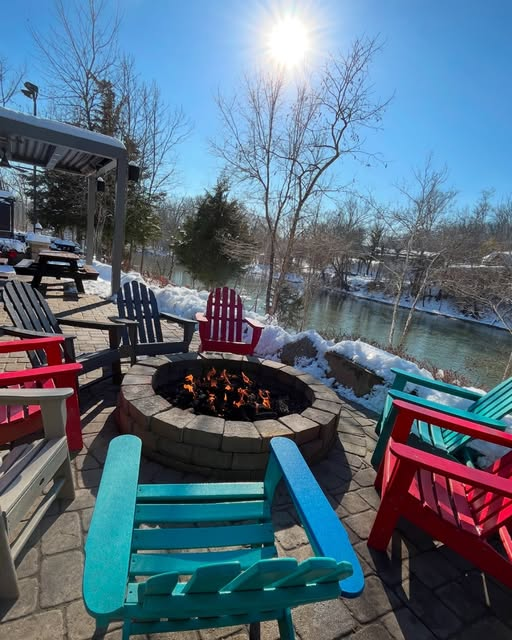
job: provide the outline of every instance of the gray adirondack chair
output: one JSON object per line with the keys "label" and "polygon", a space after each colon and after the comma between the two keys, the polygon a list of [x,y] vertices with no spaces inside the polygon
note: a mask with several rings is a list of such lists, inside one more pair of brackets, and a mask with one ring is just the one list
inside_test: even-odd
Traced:
{"label": "gray adirondack chair", "polygon": [[[117,302],[119,318],[121,321],[130,320],[137,322],[137,338],[134,348],[135,356],[144,355],[149,356],[188,352],[190,343],[197,324],[194,320],[184,318],[160,311],[153,291],[138,281],[132,281],[124,284],[117,293]],[[165,341],[162,332],[161,319],[177,324],[183,328],[183,341]],[[131,350],[131,341],[128,330],[124,329],[122,333],[122,342],[121,353],[126,356]]]}
{"label": "gray adirondack chair", "polygon": [[[100,368],[106,370],[111,369],[114,383],[119,384],[121,380],[121,369],[119,348],[122,332],[127,330],[125,325],[114,321],[93,321],[69,317],[63,318],[56,317],[39,291],[31,287],[29,283],[15,280],[7,282],[3,290],[3,299],[6,310],[15,327],[0,327],[5,334],[22,338],[47,337],[55,334],[64,335],[64,354],[66,362],[79,362],[83,368],[81,373],[85,374]],[[109,348],[88,353],[76,354],[74,344],[76,336],[63,334],[61,326],[67,326],[108,331],[109,337]],[[28,353],[32,366],[37,367],[46,364],[44,351],[34,351]]]}
{"label": "gray adirondack chair", "polygon": [[[0,390],[0,405],[40,405],[42,414],[44,437],[29,443],[19,444],[7,452],[0,450],[0,598],[17,598],[19,593],[15,564],[16,559],[45,514],[57,497],[74,499],[74,490],[69,455],[65,432],[66,414],[66,399],[73,395],[74,391],[70,388],[56,389]],[[34,511],[33,506],[44,495]],[[24,523],[23,529],[18,533],[19,527]]]}

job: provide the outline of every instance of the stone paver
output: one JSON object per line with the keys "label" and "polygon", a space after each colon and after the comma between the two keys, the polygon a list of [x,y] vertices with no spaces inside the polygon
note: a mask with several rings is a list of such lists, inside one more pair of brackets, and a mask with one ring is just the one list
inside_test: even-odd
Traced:
{"label": "stone paver", "polygon": [[[510,591],[490,578],[483,580],[481,574],[451,550],[437,547],[429,537],[402,521],[386,555],[369,551],[365,542],[380,500],[373,486],[375,475],[369,463],[374,444],[373,417],[354,405],[343,402],[337,442],[327,458],[311,468],[343,523],[360,559],[366,579],[366,587],[362,596],[354,600],[341,599],[297,608],[293,614],[298,640],[425,640],[489,638],[495,640],[509,640],[512,635],[512,599]],[[119,390],[108,382],[101,382],[81,392],[82,425],[85,447],[73,460],[76,489],[75,501],[59,501],[42,521],[19,560],[18,567],[21,595],[18,602],[0,602],[0,640],[85,640],[93,637],[95,625],[84,609],[81,597],[83,549],[108,444],[118,432],[113,416]],[[280,487],[276,493],[274,520],[279,553],[305,558],[310,551],[305,533],[298,524],[288,494]],[[100,320],[117,312],[112,305],[94,296],[81,296],[79,300],[65,298],[57,290],[47,296],[55,312],[70,314],[83,309],[83,317]],[[171,634],[155,634],[150,640],[248,640],[246,626]],[[191,482],[205,479],[162,466],[156,462],[144,461],[140,479],[145,482]],[[77,329],[76,351],[91,351],[91,345],[106,346],[108,338],[87,330]],[[0,370],[24,369],[28,362],[19,354],[14,357],[0,355]],[[277,640],[279,636],[276,622],[262,623],[261,640]],[[120,624],[114,624],[100,636],[107,640],[121,640]],[[332,403],[327,400],[317,400],[310,416],[329,409]],[[167,339],[179,339],[179,330],[171,325],[164,325]],[[238,438],[238,425],[233,425],[225,436]],[[101,372],[93,372],[80,382],[92,381]],[[0,323],[10,323],[4,313],[0,311]],[[137,397],[137,382],[133,381],[133,399]],[[212,430],[212,436],[218,439],[221,435]],[[196,335],[191,348],[198,347]],[[141,376],[148,367],[140,367]]]}

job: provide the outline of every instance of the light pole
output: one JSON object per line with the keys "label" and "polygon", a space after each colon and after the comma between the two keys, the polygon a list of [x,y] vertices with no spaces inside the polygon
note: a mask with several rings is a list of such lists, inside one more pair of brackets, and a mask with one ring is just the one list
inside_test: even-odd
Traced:
{"label": "light pole", "polygon": [[[24,83],[25,88],[20,91],[27,97],[33,100],[33,115],[37,117],[37,99],[39,90],[38,86],[34,84],[29,82]],[[36,166],[34,163],[33,170],[33,228],[34,234],[36,230],[37,214],[36,202],[37,196],[37,187]]]}

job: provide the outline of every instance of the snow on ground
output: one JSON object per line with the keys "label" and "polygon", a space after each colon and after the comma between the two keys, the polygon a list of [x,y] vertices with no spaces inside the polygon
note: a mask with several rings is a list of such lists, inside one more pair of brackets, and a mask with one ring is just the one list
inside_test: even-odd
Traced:
{"label": "snow on ground", "polygon": [[[258,319],[266,324],[254,355],[274,360],[279,360],[279,353],[285,344],[307,336],[317,349],[317,357],[313,359],[304,359],[294,365],[299,369],[318,378],[325,384],[333,388],[341,397],[357,403],[377,413],[381,413],[388,389],[395,377],[390,368],[399,368],[423,377],[432,378],[430,372],[411,362],[359,340],[346,340],[336,343],[324,339],[313,329],[295,335],[286,331],[269,318],[248,311],[247,316]],[[375,386],[369,395],[362,397],[356,397],[352,390],[337,383],[334,378],[328,376],[329,367],[325,355],[326,350],[334,351],[365,367],[384,379],[385,384]],[[193,319],[196,312],[204,312],[209,292],[169,285],[164,287],[151,286],[156,297],[160,310],[171,314]],[[94,260],[93,264],[100,274],[98,280],[83,282],[87,292],[105,298],[110,298],[111,266]],[[428,389],[408,386],[407,391],[414,390],[417,395],[432,401],[462,409],[470,405],[469,401]],[[501,447],[487,443],[477,442],[474,447],[484,455],[483,461],[488,462],[502,455],[505,450]],[[145,282],[138,272],[122,273],[121,283],[137,280]],[[512,418],[509,423],[508,431],[512,432]]]}

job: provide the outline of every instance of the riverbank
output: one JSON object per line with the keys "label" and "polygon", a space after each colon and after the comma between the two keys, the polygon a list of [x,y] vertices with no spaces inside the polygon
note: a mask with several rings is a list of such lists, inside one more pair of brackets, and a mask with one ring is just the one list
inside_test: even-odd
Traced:
{"label": "riverbank", "polygon": [[[466,315],[459,310],[454,303],[447,299],[443,299],[439,301],[431,298],[424,303],[420,302],[416,307],[415,312],[421,312],[443,317],[448,318],[453,318],[467,322],[486,326],[504,331],[509,331],[502,322],[491,312],[483,313],[481,318],[473,318]],[[381,292],[374,292],[368,291],[368,284],[373,283],[373,279],[362,276],[348,276],[349,285],[354,288],[349,290],[345,290],[333,287],[324,287],[325,292],[342,294],[374,302],[378,302],[389,306],[393,306],[395,301]],[[399,307],[405,309],[411,309],[413,302],[405,295],[400,301]]]}

